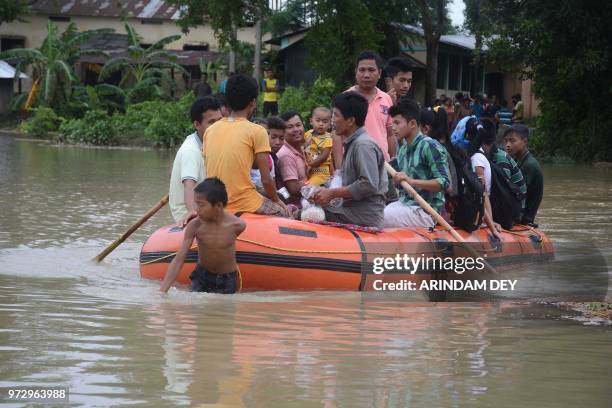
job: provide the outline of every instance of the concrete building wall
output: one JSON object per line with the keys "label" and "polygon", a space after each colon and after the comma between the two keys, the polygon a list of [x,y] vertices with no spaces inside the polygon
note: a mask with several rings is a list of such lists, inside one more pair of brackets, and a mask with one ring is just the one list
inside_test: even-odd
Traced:
{"label": "concrete building wall", "polygon": [[526,118],[531,118],[539,114],[539,107],[538,109],[539,102],[532,90],[533,82],[532,80],[523,80],[521,88],[521,95],[524,105],[524,114]]}
{"label": "concrete building wall", "polygon": [[523,80],[507,72],[504,77],[504,92],[503,97],[508,103],[508,108],[512,110],[512,96],[516,94],[520,94],[524,105],[524,118],[531,118],[536,116],[540,113],[538,108],[539,102],[532,90],[533,80]]}
{"label": "concrete building wall", "polygon": [[[219,51],[219,43],[211,26],[207,24],[192,29],[186,34],[182,33],[180,27],[172,20],[166,20],[158,24],[142,24],[141,19],[128,19],[124,22],[118,18],[104,17],[87,17],[75,16],[69,22],[55,21],[61,34],[70,23],[75,23],[79,31],[103,28],[111,28],[120,34],[126,34],[125,23],[130,24],[141,37],[141,42],[145,44],[152,44],[167,36],[180,35],[180,39],[166,46],[165,49],[172,50],[182,50],[185,44],[198,44],[207,43],[210,51]],[[46,37],[48,18],[42,15],[30,15],[25,18],[27,22],[16,21],[0,25],[0,37],[24,38],[24,48],[39,48]],[[255,30],[253,26],[239,30],[238,40],[255,44]],[[22,90],[29,90],[33,84],[29,78],[22,81]],[[178,84],[179,88],[184,88],[183,81],[179,79]],[[31,78],[31,72],[29,68],[27,73]],[[265,42],[269,35],[263,38]]]}
{"label": "concrete building wall", "polygon": [[[181,35],[180,39],[166,47],[166,49],[181,50],[186,43],[208,43],[211,51],[219,51],[219,45],[211,26],[207,24],[191,29],[189,33],[183,34],[174,21],[164,21],[160,24],[144,24],[138,19],[129,19],[125,22],[117,18],[97,17],[71,17],[71,22],[55,22],[62,32],[69,23],[74,22],[80,31],[103,28],[113,28],[117,33],[126,34],[124,26],[126,22],[131,25],[142,38],[142,43],[151,44],[164,37],[172,35]],[[16,21],[0,25],[0,36],[25,37],[25,48],[39,48],[46,37],[48,17],[40,15],[32,15],[26,17],[27,22],[20,22]],[[253,26],[239,30],[237,39],[255,44],[255,30]]]}

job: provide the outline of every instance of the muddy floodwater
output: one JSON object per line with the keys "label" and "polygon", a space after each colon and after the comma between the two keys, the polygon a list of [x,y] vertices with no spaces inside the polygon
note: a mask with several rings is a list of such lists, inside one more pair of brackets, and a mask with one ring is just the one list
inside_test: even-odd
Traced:
{"label": "muddy floodwater", "polygon": [[[335,407],[608,407],[612,405],[612,326],[587,324],[571,317],[572,312],[541,304],[483,303],[414,303],[400,298],[343,292],[262,292],[224,296],[172,290],[166,299],[157,294],[158,283],[139,279],[138,256],[142,243],[156,229],[172,221],[166,207],[98,266],[89,260],[124,231],[167,192],[173,153],[161,151],[60,147],[0,136],[0,387],[26,386],[66,386],[72,406]],[[608,264],[612,261],[612,169],[575,165],[544,165],[545,195],[537,221],[556,243],[584,240],[597,244]]]}

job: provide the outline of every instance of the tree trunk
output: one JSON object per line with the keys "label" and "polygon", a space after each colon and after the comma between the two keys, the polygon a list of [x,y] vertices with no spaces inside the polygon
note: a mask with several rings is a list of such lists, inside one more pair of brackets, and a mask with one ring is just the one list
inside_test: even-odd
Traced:
{"label": "tree trunk", "polygon": [[425,97],[425,106],[431,106],[436,98],[437,83],[438,61],[439,40],[432,38],[426,38],[426,74]]}
{"label": "tree trunk", "polygon": [[236,54],[234,49],[237,43],[237,27],[235,23],[232,23],[232,36],[230,45],[229,60],[229,72],[232,73],[236,73]]}
{"label": "tree trunk", "polygon": [[475,0],[472,5],[473,9],[471,16],[471,28],[475,35],[475,45],[473,63],[471,69],[471,80],[469,89],[472,97],[479,92],[479,85],[480,83],[478,74],[480,70],[481,63],[483,36],[481,22],[481,11],[483,0]]}
{"label": "tree trunk", "polygon": [[261,84],[261,62],[262,40],[262,21],[261,10],[260,12],[255,27],[255,47],[254,64],[253,75],[257,82],[257,84]]}
{"label": "tree trunk", "polygon": [[482,63],[481,53],[482,47],[482,42],[483,42],[481,33],[476,33],[476,41],[474,53],[474,57],[471,75],[470,93],[472,97],[473,96],[480,92],[480,85],[481,81],[479,75],[480,70]]}

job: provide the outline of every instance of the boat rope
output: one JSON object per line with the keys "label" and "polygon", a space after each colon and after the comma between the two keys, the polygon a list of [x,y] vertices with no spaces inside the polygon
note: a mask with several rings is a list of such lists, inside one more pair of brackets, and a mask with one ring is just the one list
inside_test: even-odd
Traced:
{"label": "boat rope", "polygon": [[[541,234],[534,228],[529,226],[525,226],[527,227],[519,231],[523,232],[528,231],[529,231],[535,234],[538,238],[538,242],[542,242],[543,238]],[[502,229],[502,231],[510,234],[522,237],[526,237],[526,235],[519,232],[510,230]]]}

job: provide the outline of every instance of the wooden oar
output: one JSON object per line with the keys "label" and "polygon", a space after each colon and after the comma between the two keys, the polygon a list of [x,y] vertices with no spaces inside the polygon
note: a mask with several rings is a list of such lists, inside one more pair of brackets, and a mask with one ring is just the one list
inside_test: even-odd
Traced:
{"label": "wooden oar", "polygon": [[95,261],[100,262],[117,247],[123,242],[134,232],[152,216],[163,207],[167,204],[169,200],[169,196],[165,195],[161,200],[144,215],[134,224],[122,235],[110,245],[94,258]]}
{"label": "wooden oar", "polygon": [[[406,192],[414,198],[423,210],[425,210],[429,215],[455,238],[468,252],[474,259],[481,258],[486,269],[495,274],[497,274],[496,270],[479,254],[476,251],[446,220],[419,195],[409,183],[404,180],[400,184]],[[393,177],[397,172],[389,163],[385,162],[386,171]]]}

